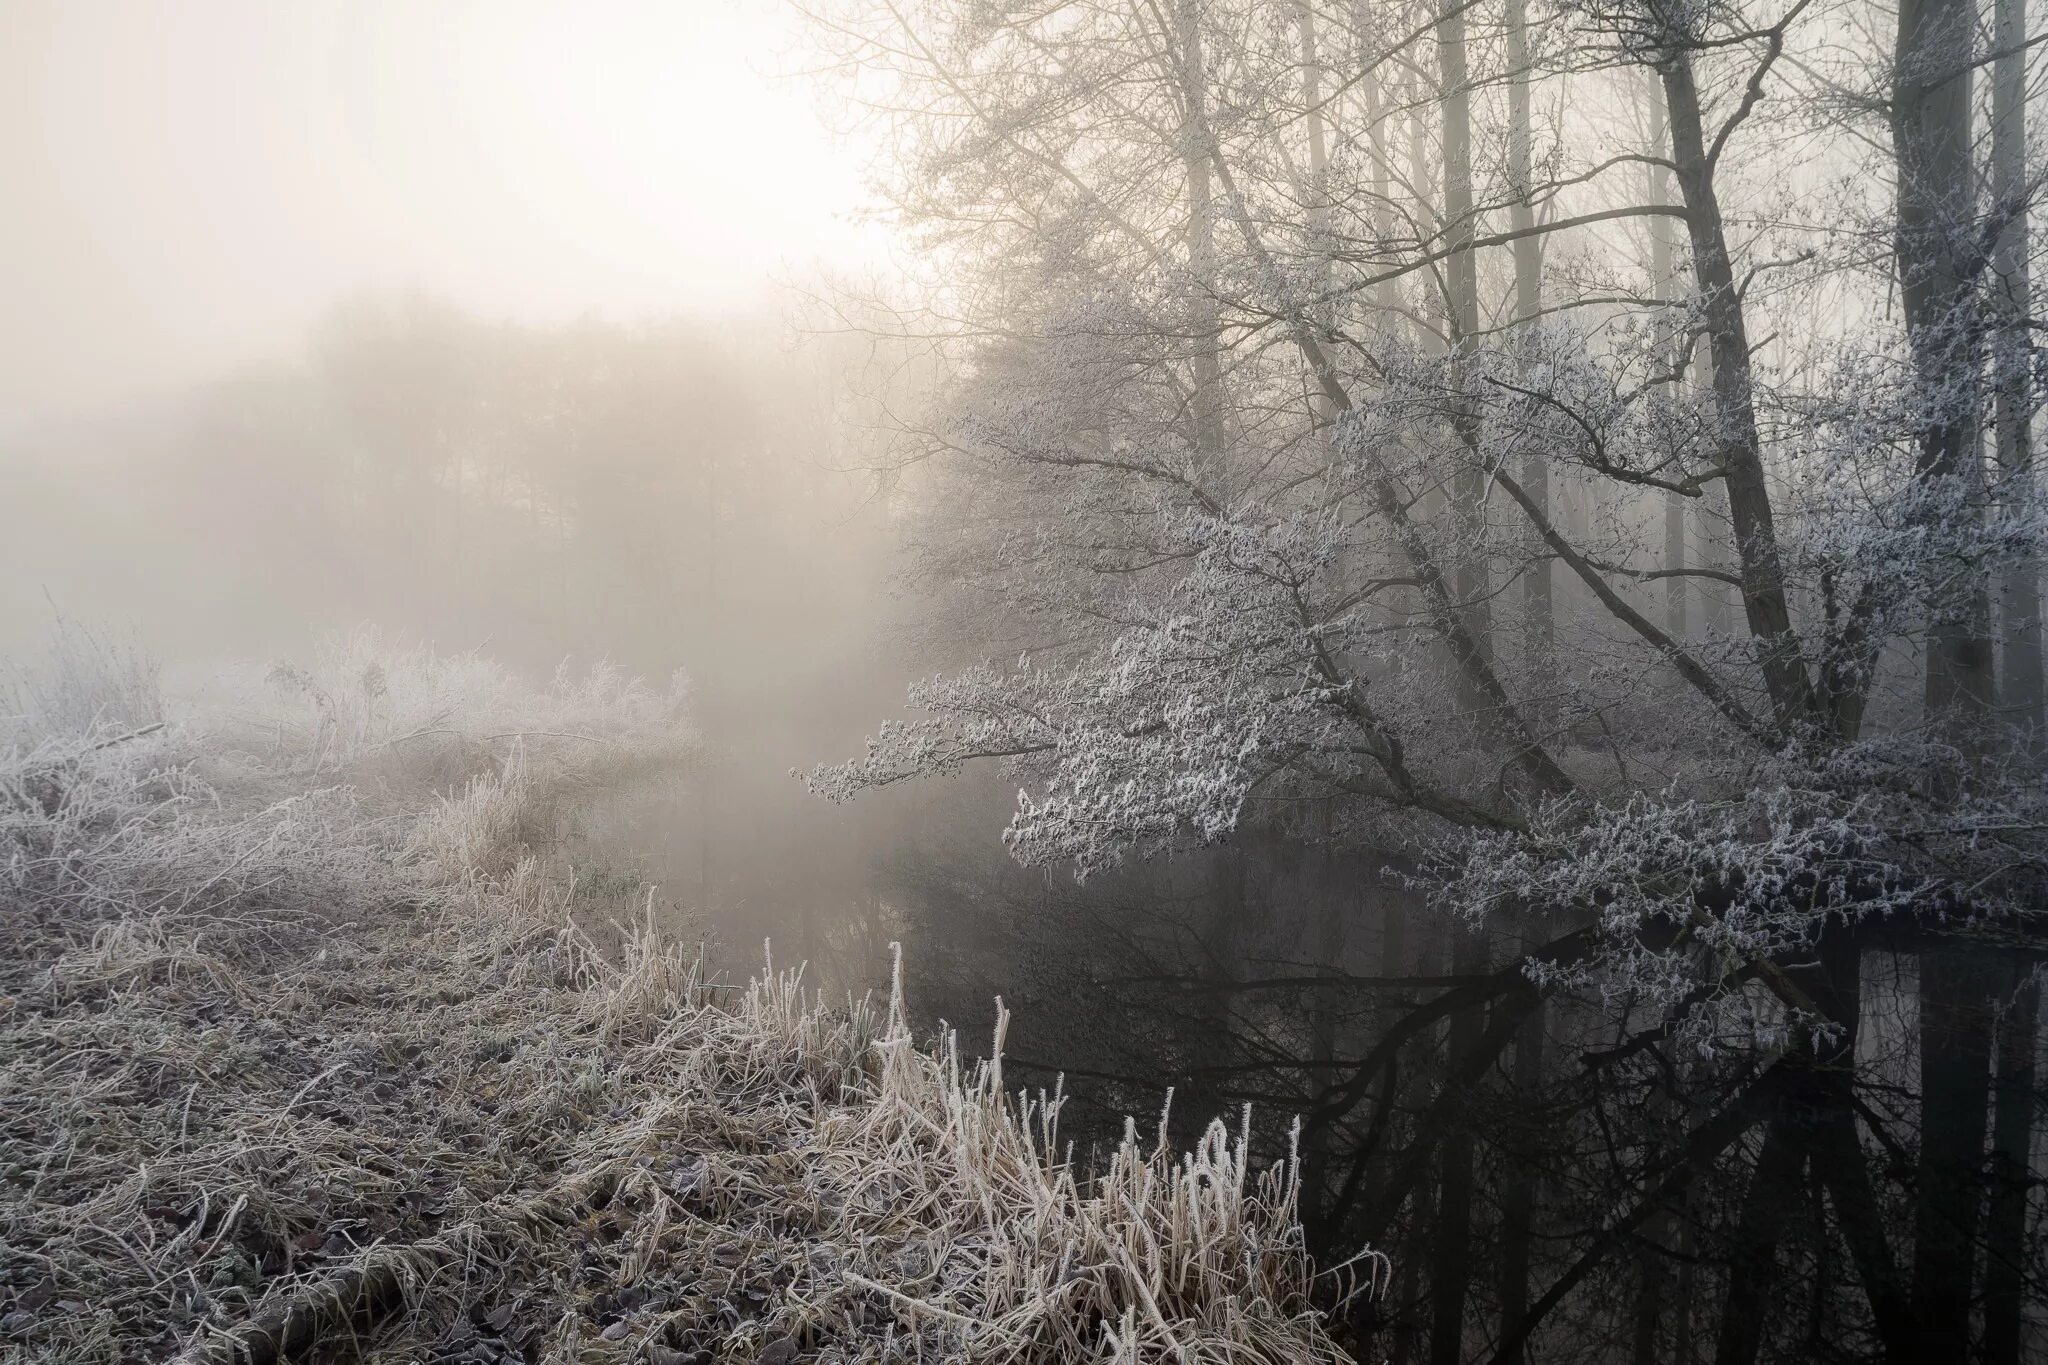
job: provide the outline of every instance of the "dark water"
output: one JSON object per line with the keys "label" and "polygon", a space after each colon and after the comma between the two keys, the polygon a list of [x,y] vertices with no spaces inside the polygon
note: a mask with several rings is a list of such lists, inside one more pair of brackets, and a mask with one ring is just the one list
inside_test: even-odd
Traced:
{"label": "dark water", "polygon": [[[841,808],[811,799],[778,770],[770,780],[727,773],[611,811],[606,832],[744,975],[771,936],[779,965],[800,960],[828,992],[886,990],[890,942],[903,943],[911,1008],[925,1028],[957,1027],[969,1052],[986,1051],[998,996],[1011,1012],[1005,1067],[1014,1084],[1064,1085],[1077,1157],[1116,1140],[1128,1114],[1149,1134],[1171,1087],[1170,1129],[1180,1141],[1251,1104],[1255,1149],[1269,1161],[1296,1147],[1306,1166],[1304,1225],[1326,1262],[1370,1245],[1392,1257],[1392,1284],[1349,1314],[1361,1359],[1454,1361],[1516,1360],[1513,1329],[1536,1312],[1526,1359],[1585,1361],[1879,1360],[1885,1338],[1864,1282],[1879,1247],[1906,1294],[1920,1247],[1945,1245],[1924,1224],[1930,1207],[1976,1220],[1948,1243],[1970,1257],[1976,1351],[1999,1320],[2019,1327],[2020,1360],[2048,1358],[2041,1175],[2048,1165],[2036,1066],[2039,1023],[2016,1012],[2014,958],[1982,953],[1972,1008],[1997,1041],[1997,1063],[1972,1092],[1985,1125],[1965,1198],[1930,1202],[1920,1192],[1938,1174],[1921,1159],[1924,1057],[1938,1044],[1921,1020],[1922,944],[1866,936],[1829,969],[1855,989],[1859,1026],[1851,1049],[1813,1072],[1839,1078],[1866,1189],[1859,1237],[1823,1102],[1809,1098],[1708,1148],[1695,1135],[1731,1126],[1784,1055],[1730,1035],[1710,1058],[1665,1044],[1632,1002],[1584,992],[1531,1006],[1512,964],[1527,947],[1570,926],[1494,925],[1479,934],[1432,911],[1389,863],[1268,838],[1104,876],[1086,884],[1012,864],[996,838],[1010,802],[999,780],[940,782]],[[1797,1161],[1772,1148],[1796,1139]]]}

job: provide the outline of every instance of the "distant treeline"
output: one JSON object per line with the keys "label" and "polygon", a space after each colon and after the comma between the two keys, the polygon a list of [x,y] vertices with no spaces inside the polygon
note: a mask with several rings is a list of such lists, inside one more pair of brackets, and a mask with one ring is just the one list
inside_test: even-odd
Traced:
{"label": "distant treeline", "polygon": [[566,653],[615,656],[640,668],[705,670],[735,629],[757,634],[766,620],[789,639],[846,622],[849,604],[832,593],[857,590],[876,575],[846,569],[878,548],[887,510],[834,433],[833,396],[842,359],[748,319],[520,326],[483,320],[426,299],[366,299],[336,309],[311,334],[299,360],[232,377],[146,413],[120,414],[0,448],[0,476],[14,491],[1,515],[0,636],[19,644],[47,620],[45,589],[63,611],[155,622],[171,655],[289,649],[321,627],[366,619],[462,648],[489,641],[495,654],[546,664]]}

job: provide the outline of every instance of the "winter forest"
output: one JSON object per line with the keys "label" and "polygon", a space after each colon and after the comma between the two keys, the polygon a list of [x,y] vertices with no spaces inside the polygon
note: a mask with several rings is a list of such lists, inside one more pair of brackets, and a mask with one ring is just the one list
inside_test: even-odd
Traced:
{"label": "winter forest", "polygon": [[2048,1360],[2048,663],[2043,634],[2048,297],[2048,17],[2020,0],[514,0],[495,5],[0,0],[0,181],[12,203],[0,373],[0,1360],[254,1365],[985,1361],[2012,1365]]}

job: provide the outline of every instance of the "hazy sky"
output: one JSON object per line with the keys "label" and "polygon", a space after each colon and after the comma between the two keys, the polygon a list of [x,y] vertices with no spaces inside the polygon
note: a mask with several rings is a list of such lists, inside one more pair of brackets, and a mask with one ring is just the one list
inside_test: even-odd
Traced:
{"label": "hazy sky", "polygon": [[492,314],[539,318],[597,311],[613,317],[730,300],[819,258],[843,262],[872,254],[880,230],[859,226],[861,158],[826,132],[807,84],[776,74],[801,67],[791,18],[779,0],[0,0],[0,428],[180,385],[290,345],[307,320],[334,297],[362,289],[421,287]]}

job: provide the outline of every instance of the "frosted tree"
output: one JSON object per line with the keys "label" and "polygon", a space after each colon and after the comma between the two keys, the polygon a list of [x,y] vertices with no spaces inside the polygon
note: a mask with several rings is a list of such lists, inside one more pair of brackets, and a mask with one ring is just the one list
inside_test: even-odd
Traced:
{"label": "frosted tree", "polygon": [[[1660,1011],[1655,1042],[1705,1060],[1737,1030],[1766,1081],[1676,1158],[1695,1165],[1761,1133],[1753,1204],[1735,1222],[1753,1263],[1728,1283],[1719,1357],[1754,1359],[1776,1238],[1774,1201],[1814,1171],[1860,1275],[1871,1333],[1896,1360],[1966,1340],[1992,1032],[1959,1022],[1984,1013],[1983,935],[2040,951],[2044,798],[2029,725],[1998,726],[1990,587],[2024,613],[2045,526],[2023,440],[2040,399],[2025,340],[2039,321],[2021,222],[2039,177],[2012,133],[2029,88],[2023,21],[2006,18],[1990,49],[1970,8],[1938,0],[1891,15],[1856,2],[1706,6],[1601,0],[1545,7],[1271,5],[1187,0],[1171,5],[857,5],[819,16],[903,152],[897,202],[925,238],[959,379],[907,436],[934,555],[1010,657],[924,682],[859,758],[808,775],[831,798],[992,762],[1020,788],[1006,840],[1018,859],[1090,872],[1211,842],[1315,802],[1345,812],[1336,836],[1418,861],[1444,914],[1473,922],[1539,912],[1560,930],[1515,979]],[[1879,1140],[1831,1069],[1857,1031],[1860,945],[1918,935],[1929,1086],[1907,1247],[1879,1214],[1865,1148]],[[1501,984],[1495,1030],[1460,1034],[1454,1071],[1497,1058],[1542,993]],[[1507,1359],[1595,1261],[1566,1268],[1502,1336]],[[2040,644],[2023,622],[2004,645],[2006,673],[2032,698]],[[1733,620],[1665,609],[1687,584],[1740,603]],[[1998,117],[1977,118],[1972,72],[1999,71]],[[1610,116],[1652,88],[1657,136]],[[1462,1349],[1456,1311],[1436,1332],[1439,1359]]]}

